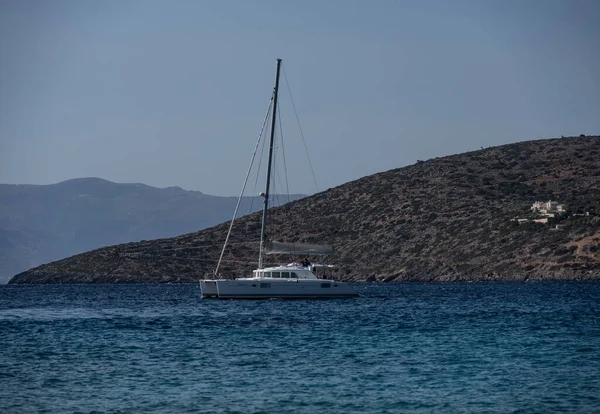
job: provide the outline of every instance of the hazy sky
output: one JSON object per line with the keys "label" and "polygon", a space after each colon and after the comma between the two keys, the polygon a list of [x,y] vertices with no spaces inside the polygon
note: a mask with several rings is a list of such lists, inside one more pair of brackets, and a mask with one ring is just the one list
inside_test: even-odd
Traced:
{"label": "hazy sky", "polygon": [[[282,57],[320,188],[326,189],[363,176],[435,157],[529,139],[600,133],[600,1],[499,0],[495,1],[308,1],[42,1],[0,0],[0,182],[46,184],[78,177],[95,176],[118,182],[140,182],[159,187],[175,185],[216,195],[235,195],[239,192],[272,89],[276,58]],[[315,189],[302,147],[286,143],[298,133],[286,89],[281,104],[292,192],[313,193]]]}

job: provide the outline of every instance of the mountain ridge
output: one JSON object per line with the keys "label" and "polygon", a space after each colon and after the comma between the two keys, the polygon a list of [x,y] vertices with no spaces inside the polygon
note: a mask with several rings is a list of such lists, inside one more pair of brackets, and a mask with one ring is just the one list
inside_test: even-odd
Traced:
{"label": "mountain ridge", "polygon": [[[273,239],[289,241],[334,244],[338,254],[329,262],[337,266],[327,275],[336,279],[362,281],[536,280],[600,280],[600,218],[595,209],[600,200],[600,136],[584,136],[520,142],[433,159],[368,176],[271,210],[269,232]],[[28,270],[14,277],[10,283],[150,283],[195,281],[214,268],[228,224],[223,223],[210,228],[177,237],[107,247]],[[226,253],[222,272],[225,276],[248,274],[257,251],[261,215],[255,213],[235,221],[231,246]],[[545,224],[529,222],[519,225],[516,219],[530,214],[532,202],[550,199],[567,204],[570,212]],[[270,262],[281,263],[290,258],[270,257]]]}
{"label": "mountain ridge", "polygon": [[[207,195],[199,191],[189,191],[176,187],[158,188],[139,183],[116,183],[96,177],[83,177],[46,185],[22,184],[0,184],[0,281],[8,281],[8,277],[33,267],[97,248],[127,242],[176,236],[205,228],[229,219],[237,200],[235,196],[228,197]],[[262,198],[258,197],[244,197],[240,210],[246,213],[260,209]],[[291,195],[290,199],[297,199],[303,195]]]}

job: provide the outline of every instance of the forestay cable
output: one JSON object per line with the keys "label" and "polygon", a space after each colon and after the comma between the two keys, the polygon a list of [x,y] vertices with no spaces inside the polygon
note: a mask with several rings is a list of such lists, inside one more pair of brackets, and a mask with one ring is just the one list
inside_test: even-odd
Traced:
{"label": "forestay cable", "polygon": [[240,195],[237,202],[236,208],[227,233],[226,237],[216,268],[214,272],[215,277],[217,277],[219,268],[231,233],[235,218],[236,218],[247,183],[255,158],[263,133],[265,126],[267,123],[271,109],[274,97],[272,94],[268,107],[258,138],[250,163],[244,182]]}

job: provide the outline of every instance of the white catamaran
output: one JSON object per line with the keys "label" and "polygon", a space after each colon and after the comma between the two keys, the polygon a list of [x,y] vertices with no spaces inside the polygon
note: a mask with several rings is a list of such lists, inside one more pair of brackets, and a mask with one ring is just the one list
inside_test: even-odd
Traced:
{"label": "white catamaran", "polygon": [[[259,255],[258,269],[253,270],[252,277],[229,279],[221,279],[218,275],[218,271],[233,223],[233,219],[229,229],[217,268],[214,273],[216,279],[208,279],[200,280],[201,295],[206,298],[233,299],[303,298],[333,298],[354,297],[358,296],[354,289],[346,283],[332,280],[320,279],[313,272],[315,268],[324,265],[312,265],[306,260],[301,263],[295,263],[270,267],[263,267],[263,253],[268,254],[320,255],[333,253],[333,247],[312,244],[286,243],[266,240],[266,228],[269,203],[269,192],[274,143],[274,135],[276,127],[276,117],[281,59],[277,59],[277,64],[275,84],[271,100],[272,110],[269,151],[265,192],[261,194],[264,198]],[[237,211],[233,214],[235,219]]]}

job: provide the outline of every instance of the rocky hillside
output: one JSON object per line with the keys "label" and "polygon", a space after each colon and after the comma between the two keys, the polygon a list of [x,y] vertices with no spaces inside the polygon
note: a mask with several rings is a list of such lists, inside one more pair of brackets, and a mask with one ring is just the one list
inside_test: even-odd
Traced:
{"label": "rocky hillside", "polygon": [[[330,276],[346,280],[372,280],[395,281],[419,280],[438,281],[453,280],[600,279],[600,136],[584,136],[524,142],[418,162],[414,165],[369,176],[272,210],[269,235],[277,240],[331,243],[338,253],[327,260],[337,266]],[[214,268],[228,225],[225,223],[202,231],[173,238],[125,244],[103,248],[35,268],[14,277],[10,283],[126,283],[195,281]],[[247,274],[255,266],[260,215],[254,214],[237,220],[221,271],[224,275]],[[529,210],[534,201],[546,201],[551,199],[567,205],[568,212],[546,224],[530,222],[518,223],[515,218],[530,217]],[[288,261],[283,257],[268,257],[271,263]]]}

